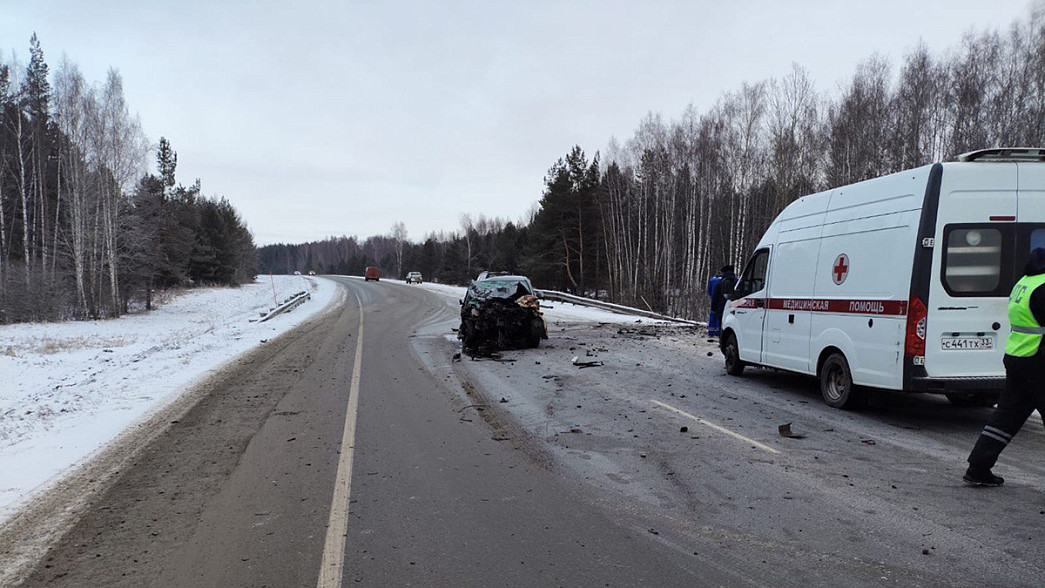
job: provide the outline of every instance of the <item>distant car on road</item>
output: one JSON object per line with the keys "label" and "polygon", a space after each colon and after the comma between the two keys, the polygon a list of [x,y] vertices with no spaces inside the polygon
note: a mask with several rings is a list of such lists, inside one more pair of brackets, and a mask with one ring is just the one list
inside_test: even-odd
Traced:
{"label": "distant car on road", "polygon": [[406,275],[405,282],[408,284],[412,283],[421,284],[423,280],[422,279],[422,273],[415,271],[411,271]]}
{"label": "distant car on road", "polygon": [[479,279],[472,281],[461,303],[461,325],[458,335],[466,349],[481,350],[494,350],[515,348],[538,347],[541,339],[547,337],[547,329],[534,288],[527,277],[515,275],[494,275],[484,272]]}
{"label": "distant car on road", "polygon": [[365,276],[364,274],[365,281],[371,281],[369,280],[380,281],[381,273],[379,268],[375,266],[368,266],[365,271]]}

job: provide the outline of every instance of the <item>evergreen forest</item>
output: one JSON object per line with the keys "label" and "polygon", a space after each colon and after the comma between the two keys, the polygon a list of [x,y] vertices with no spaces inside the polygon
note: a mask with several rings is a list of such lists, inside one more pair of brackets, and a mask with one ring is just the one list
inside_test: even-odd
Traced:
{"label": "evergreen forest", "polygon": [[[198,179],[188,188],[175,182],[177,155],[165,138],[156,145],[144,136],[139,119],[132,115],[124,95],[122,76],[113,68],[101,83],[88,83],[75,63],[63,58],[52,73],[36,34],[30,39],[28,64],[0,59],[0,323],[53,320],[113,318],[136,308],[152,308],[155,294],[174,287],[209,285],[235,285],[255,279],[256,257],[253,236],[228,200],[203,196]],[[155,157],[158,175],[147,173],[149,157]]]}

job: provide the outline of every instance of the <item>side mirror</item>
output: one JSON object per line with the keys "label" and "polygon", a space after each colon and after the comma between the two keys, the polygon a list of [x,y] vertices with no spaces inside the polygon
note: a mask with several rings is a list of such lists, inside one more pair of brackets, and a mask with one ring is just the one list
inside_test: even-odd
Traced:
{"label": "side mirror", "polygon": [[544,299],[544,295],[543,291],[536,289],[534,289],[534,294],[536,298],[540,299]]}

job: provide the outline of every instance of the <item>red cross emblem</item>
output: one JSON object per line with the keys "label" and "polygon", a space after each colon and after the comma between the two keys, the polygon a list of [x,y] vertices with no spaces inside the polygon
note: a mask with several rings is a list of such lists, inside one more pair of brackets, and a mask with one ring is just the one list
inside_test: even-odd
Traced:
{"label": "red cross emblem", "polygon": [[841,253],[836,259],[832,268],[832,279],[836,285],[841,285],[845,280],[849,271],[849,260],[847,254]]}

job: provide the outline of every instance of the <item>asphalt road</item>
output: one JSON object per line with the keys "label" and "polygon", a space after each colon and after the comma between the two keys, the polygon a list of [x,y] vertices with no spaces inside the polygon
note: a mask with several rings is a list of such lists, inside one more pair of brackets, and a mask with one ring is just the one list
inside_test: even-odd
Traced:
{"label": "asphalt road", "polygon": [[[135,438],[98,478],[106,480],[75,521],[25,578],[25,586],[309,586],[338,584],[377,586],[665,586],[773,584],[772,578],[745,570],[725,554],[695,553],[691,545],[662,537],[629,502],[595,493],[582,480],[567,475],[517,425],[480,406],[484,393],[450,360],[457,346],[447,336],[456,319],[456,302],[408,285],[338,278],[347,288],[343,304],[241,359],[192,394],[193,402],[152,425],[156,430]],[[350,495],[347,509],[334,498]]]}

